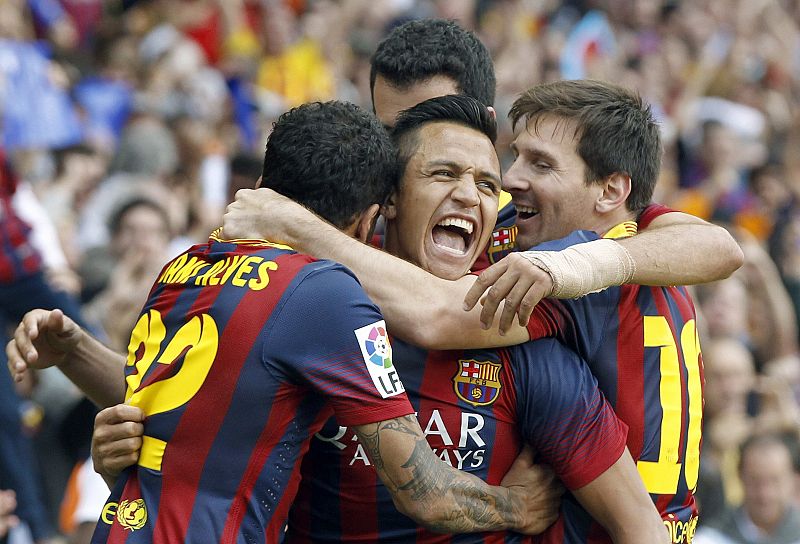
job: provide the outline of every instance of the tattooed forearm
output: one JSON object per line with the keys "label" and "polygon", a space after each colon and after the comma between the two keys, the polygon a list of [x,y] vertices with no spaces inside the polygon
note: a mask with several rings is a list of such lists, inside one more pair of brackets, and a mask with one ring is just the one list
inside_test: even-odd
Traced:
{"label": "tattooed forearm", "polygon": [[410,469],[412,474],[410,479],[398,489],[402,491],[410,491],[412,500],[419,501],[430,500],[428,498],[441,496],[456,477],[451,471],[442,470],[442,462],[431,453],[430,447],[425,440],[421,439],[416,441],[413,451],[407,461],[403,464],[402,468]]}
{"label": "tattooed forearm", "polygon": [[429,529],[441,532],[474,532],[518,528],[523,519],[520,497],[513,497],[507,488],[489,485],[475,477],[460,471],[441,461],[431,450],[414,416],[407,416],[371,425],[362,426],[356,431],[369,458],[392,495],[399,509]]}

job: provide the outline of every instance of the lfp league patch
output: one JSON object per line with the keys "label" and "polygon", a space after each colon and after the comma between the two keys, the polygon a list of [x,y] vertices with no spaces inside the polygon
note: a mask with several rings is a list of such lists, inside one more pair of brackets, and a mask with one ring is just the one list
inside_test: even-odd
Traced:
{"label": "lfp league patch", "polygon": [[382,320],[355,330],[354,331],[367,368],[375,386],[382,398],[387,398],[404,392],[404,387],[392,362],[392,350],[384,321]]}

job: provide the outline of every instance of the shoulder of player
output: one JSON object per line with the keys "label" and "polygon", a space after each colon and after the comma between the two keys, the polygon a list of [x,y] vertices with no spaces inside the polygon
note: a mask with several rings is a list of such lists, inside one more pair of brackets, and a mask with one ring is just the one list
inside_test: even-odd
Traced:
{"label": "shoulder of player", "polygon": [[333,304],[351,303],[362,301],[372,303],[354,273],[342,264],[328,260],[319,260],[304,255],[306,261],[300,261],[301,267],[296,273],[296,280],[293,296],[313,297],[319,303],[329,301]]}
{"label": "shoulder of player", "polygon": [[529,375],[546,373],[551,374],[553,370],[565,369],[565,365],[578,365],[581,361],[581,357],[561,341],[555,338],[550,337],[533,340],[507,348],[512,367],[516,373],[522,372]]}

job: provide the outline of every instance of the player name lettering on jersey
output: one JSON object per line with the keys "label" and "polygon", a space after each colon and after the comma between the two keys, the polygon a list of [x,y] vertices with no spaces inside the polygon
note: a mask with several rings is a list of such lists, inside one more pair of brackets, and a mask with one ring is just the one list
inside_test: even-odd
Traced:
{"label": "player name lettering on jersey", "polygon": [[[484,428],[485,422],[483,415],[475,413],[461,412],[460,429],[448,429],[439,410],[434,408],[426,422],[424,417],[420,418],[420,423],[424,434],[431,446],[435,455],[448,464],[459,469],[480,467],[484,461],[486,441],[481,437],[480,432]],[[315,439],[325,442],[335,447],[339,450],[353,450],[341,454],[346,458],[350,457],[349,466],[367,466],[371,464],[356,434],[346,427],[341,426],[334,432],[320,432],[315,435]]]}
{"label": "player name lettering on jersey", "polygon": [[191,281],[194,285],[203,286],[214,286],[228,284],[239,287],[245,287],[254,291],[259,291],[267,287],[270,281],[269,272],[278,270],[277,262],[255,255],[233,255],[212,264],[200,259],[195,256],[189,257],[188,253],[184,253],[167,265],[159,278],[157,283],[168,284],[185,284]]}

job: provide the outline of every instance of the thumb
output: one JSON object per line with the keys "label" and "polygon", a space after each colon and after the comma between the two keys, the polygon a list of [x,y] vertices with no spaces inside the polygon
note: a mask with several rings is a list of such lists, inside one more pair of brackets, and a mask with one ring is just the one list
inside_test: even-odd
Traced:
{"label": "thumb", "polygon": [[65,322],[65,316],[63,312],[59,309],[53,309],[49,314],[46,321],[47,327],[51,330],[56,333],[62,332],[64,328]]}

